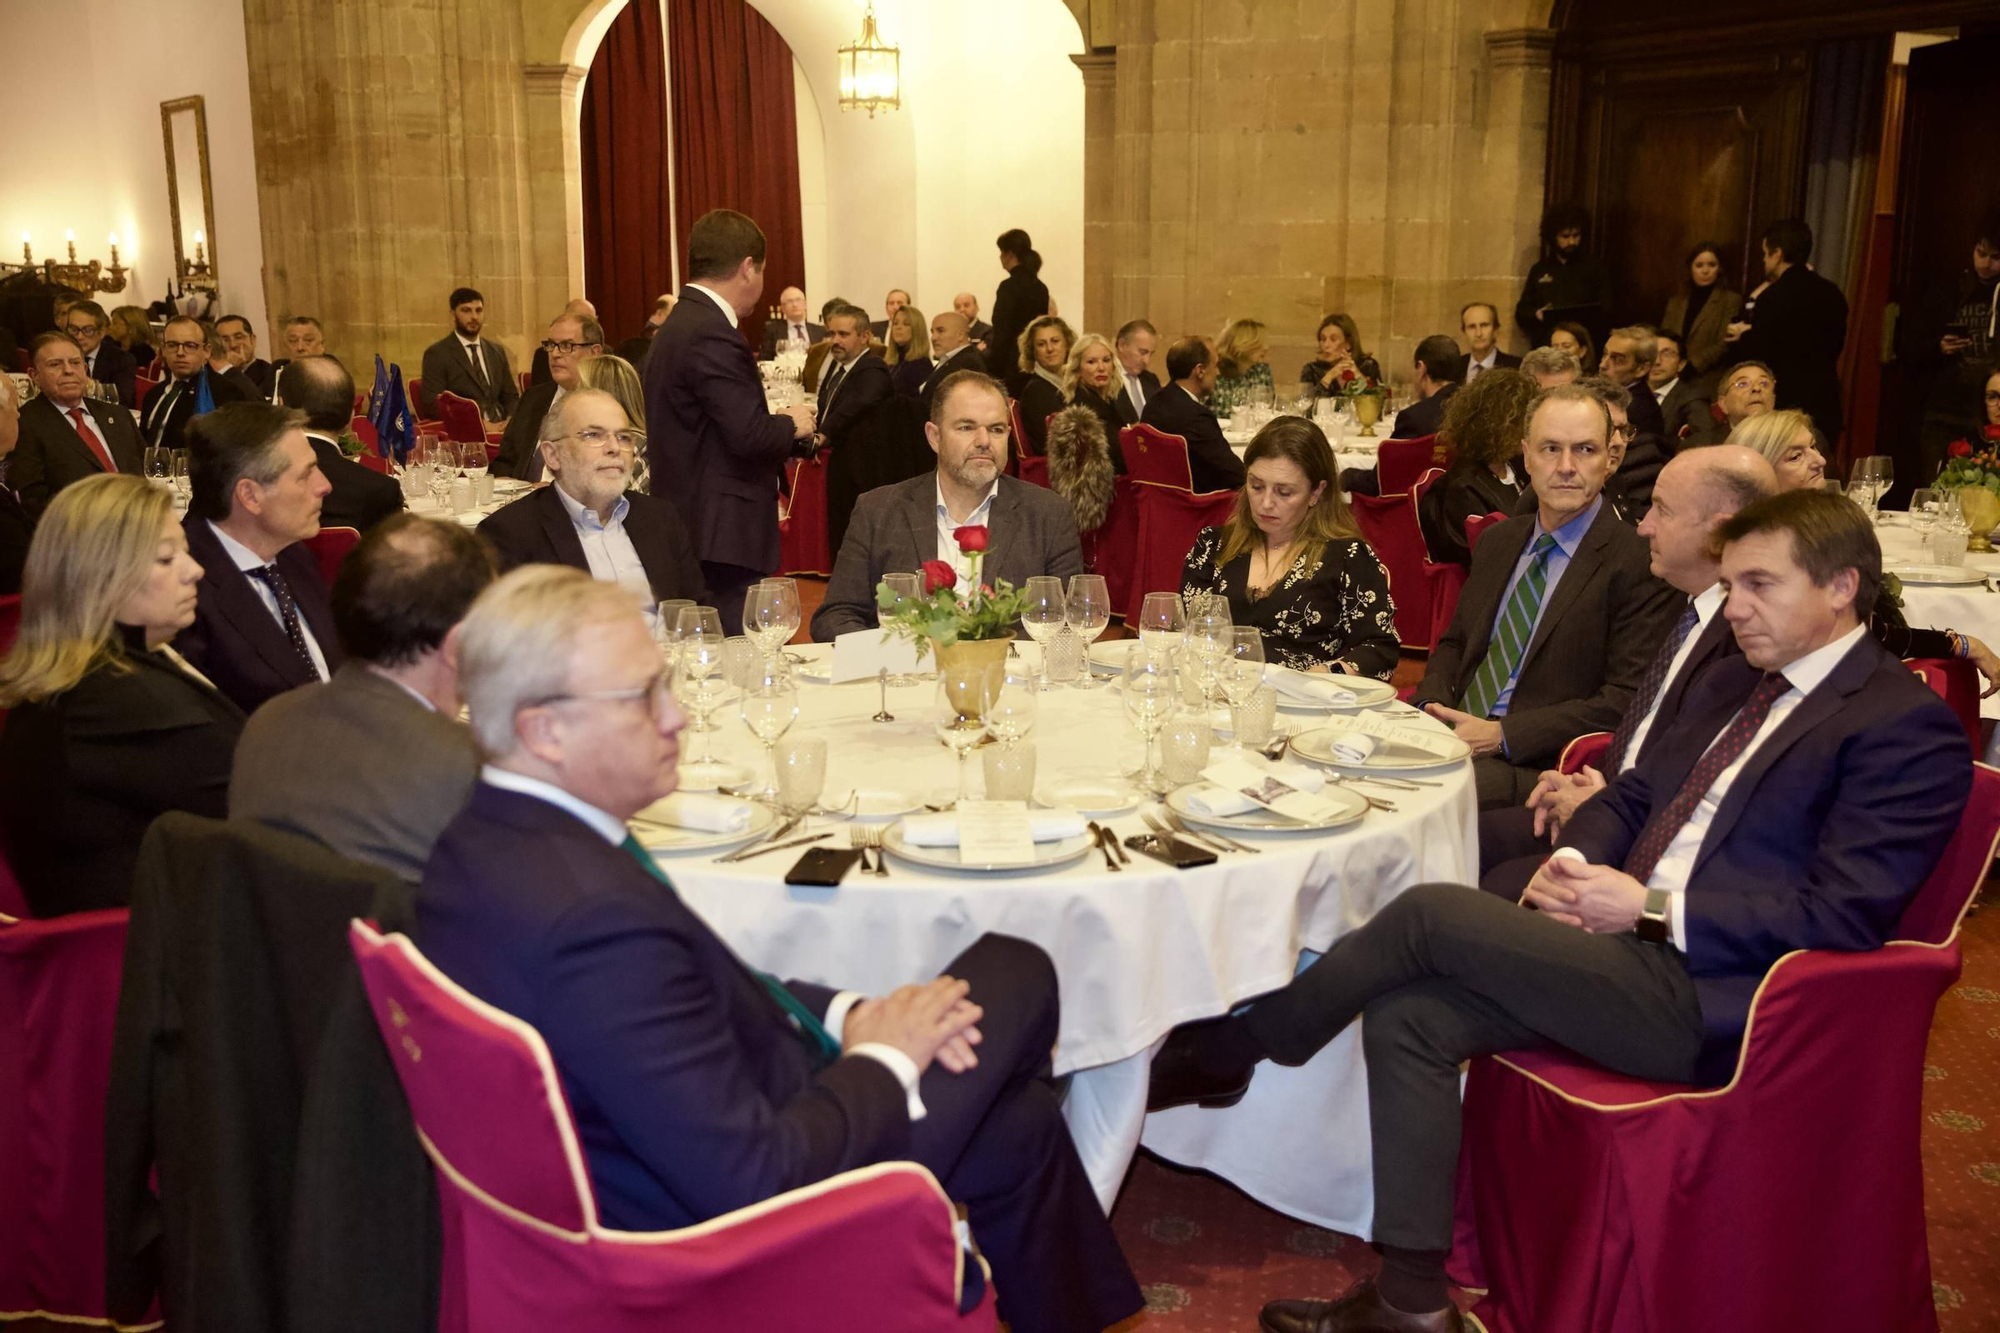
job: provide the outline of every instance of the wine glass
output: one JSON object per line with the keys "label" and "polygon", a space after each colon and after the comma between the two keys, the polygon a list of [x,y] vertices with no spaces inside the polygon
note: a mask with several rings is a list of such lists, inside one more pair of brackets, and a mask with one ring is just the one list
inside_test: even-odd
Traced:
{"label": "wine glass", "polygon": [[1196,593],[1187,596],[1187,624],[1185,644],[1204,701],[1212,700],[1216,693],[1218,664],[1229,646],[1232,621],[1228,600],[1220,594]]}
{"label": "wine glass", "polygon": [[189,451],[185,449],[172,449],[171,477],[175,488],[185,499],[191,492],[191,483]]}
{"label": "wine glass", "polygon": [[154,481],[172,483],[172,450],[159,446],[149,446],[143,452],[144,472],[147,478]]}
{"label": "wine glass", "polygon": [[1033,672],[1020,665],[1006,665],[1001,674],[998,689],[987,702],[986,717],[989,732],[1007,749],[1014,749],[1033,727],[1037,709],[1036,692],[1046,687],[1046,670],[1041,673],[1041,684]]}
{"label": "wine glass", "polygon": [[1178,648],[1185,633],[1186,623],[1185,607],[1179,594],[1170,592],[1147,593],[1143,600],[1139,623],[1139,636],[1142,644],[1149,652]]}
{"label": "wine glass", "polygon": [[776,622],[783,633],[775,647],[780,650],[795,636],[802,623],[802,614],[796,580],[789,577],[773,577],[762,581],[776,586]]}
{"label": "wine glass", "polygon": [[1103,575],[1079,574],[1071,577],[1066,598],[1066,622],[1068,627],[1084,644],[1086,656],[1085,667],[1077,688],[1094,689],[1094,679],[1087,660],[1088,646],[1098,638],[1108,626],[1111,608],[1107,585]]}
{"label": "wine glass", "polygon": [[678,619],[680,700],[693,720],[688,729],[702,736],[699,755],[683,758],[680,767],[683,786],[693,789],[713,786],[734,770],[713,757],[710,735],[715,729],[709,718],[728,686],[723,671],[725,639],[717,610],[707,607],[693,606],[682,609]]}
{"label": "wine glass", "polygon": [[[883,576],[882,582],[892,593],[894,604],[892,608],[884,609],[878,604],[878,624],[886,626],[891,617],[910,605],[923,599],[923,576],[919,573],[888,573]],[[886,679],[889,686],[909,686],[920,680],[920,674],[894,673]]]}
{"label": "wine glass", "polygon": [[1240,711],[1264,681],[1265,651],[1260,629],[1249,626],[1236,626],[1229,630],[1217,671],[1222,692],[1230,707],[1232,732],[1232,749],[1245,751],[1240,724]]}
{"label": "wine glass", "polygon": [[1044,691],[1050,688],[1048,672],[1048,644],[1063,627],[1067,616],[1066,596],[1062,580],[1055,576],[1032,576],[1026,580],[1023,590],[1022,624],[1032,640],[1041,648],[1041,670],[1036,688]]}
{"label": "wine glass", "polygon": [[1937,525],[1939,510],[1939,491],[1931,488],[1917,488],[1912,491],[1908,513],[1909,526],[1921,545],[1927,544],[1930,532]]}
{"label": "wine glass", "polygon": [[765,749],[772,772],[769,783],[755,794],[756,798],[773,804],[779,800],[774,749],[777,741],[798,718],[798,691],[789,664],[780,656],[765,656],[756,660],[746,674],[739,711],[744,723]]}
{"label": "wine glass", "polygon": [[[797,587],[788,580],[766,579],[753,584],[746,593],[742,623],[746,633],[766,656],[775,655],[797,627]],[[787,629],[788,598],[790,625]]]}
{"label": "wine glass", "polygon": [[1142,641],[1140,647],[1128,655],[1121,681],[1121,697],[1127,714],[1141,734],[1145,747],[1141,768],[1136,780],[1141,789],[1157,795],[1164,790],[1163,776],[1153,762],[1154,741],[1175,705],[1177,693],[1172,655],[1168,650],[1150,648]]}
{"label": "wine glass", "polygon": [[966,757],[988,734],[987,711],[997,691],[997,679],[1001,673],[1000,664],[968,659],[940,662],[939,673],[940,718],[937,727],[938,736],[953,752],[957,760],[958,778],[957,802],[970,799],[967,777]]}
{"label": "wine glass", "polygon": [[680,638],[680,615],[682,610],[694,607],[696,603],[687,599],[669,599],[658,602],[652,617],[651,625],[656,643],[660,648],[666,664],[670,667],[675,666]]}

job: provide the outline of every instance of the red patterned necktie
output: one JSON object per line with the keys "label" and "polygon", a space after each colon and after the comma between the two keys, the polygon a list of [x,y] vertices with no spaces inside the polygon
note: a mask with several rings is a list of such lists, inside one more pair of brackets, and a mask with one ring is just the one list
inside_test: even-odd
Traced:
{"label": "red patterned necktie", "polygon": [[1648,883],[1662,856],[1718,778],[1743,753],[1764,722],[1773,703],[1792,687],[1781,673],[1767,673],[1692,770],[1673,800],[1646,823],[1626,859],[1624,871],[1642,884]]}
{"label": "red patterned necktie", "polygon": [[1670,635],[1663,641],[1625,714],[1615,731],[1604,759],[1602,770],[1606,775],[1615,775],[1620,772],[1623,757],[1639,724],[1653,708],[1663,689],[1674,657],[1698,622],[1698,614],[1691,600]]}
{"label": "red patterned necktie", "polygon": [[118,469],[105,444],[86,422],[83,410],[79,407],[64,409],[82,440],[106,472],[116,473]]}

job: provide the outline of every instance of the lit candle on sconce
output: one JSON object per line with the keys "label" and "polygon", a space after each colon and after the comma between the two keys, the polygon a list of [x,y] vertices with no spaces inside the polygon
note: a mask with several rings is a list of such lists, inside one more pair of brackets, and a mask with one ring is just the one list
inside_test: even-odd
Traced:
{"label": "lit candle on sconce", "polygon": [[73,229],[66,229],[65,237],[68,253],[68,259],[71,264],[76,263],[75,236]]}
{"label": "lit candle on sconce", "polygon": [[22,234],[23,260],[24,264],[31,266],[33,262],[31,248],[31,235],[25,229]]}
{"label": "lit candle on sconce", "polygon": [[115,269],[119,264],[118,248],[119,244],[117,233],[111,233],[108,238],[111,266]]}
{"label": "lit candle on sconce", "polygon": [[205,232],[198,228],[194,233],[194,240],[196,248],[195,265],[199,267],[205,264],[204,246],[205,242]]}

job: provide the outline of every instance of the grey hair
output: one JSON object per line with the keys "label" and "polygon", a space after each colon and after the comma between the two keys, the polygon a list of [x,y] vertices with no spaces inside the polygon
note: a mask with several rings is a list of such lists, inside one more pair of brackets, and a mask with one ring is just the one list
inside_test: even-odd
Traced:
{"label": "grey hair", "polygon": [[515,722],[520,711],[564,694],[568,687],[577,639],[586,628],[642,612],[638,594],[616,584],[596,580],[583,571],[556,565],[525,565],[495,582],[475,600],[459,627],[459,690],[468,707],[475,740],[487,758],[500,758],[517,749]]}
{"label": "grey hair", "polygon": [[1529,405],[1524,420],[1528,438],[1532,438],[1533,422],[1539,411],[1546,405],[1552,403],[1584,403],[1593,407],[1603,422],[1600,442],[1609,445],[1612,424],[1609,410],[1599,392],[1581,383],[1570,383],[1553,386],[1538,393]]}
{"label": "grey hair", "polygon": [[1658,342],[1654,329],[1644,325],[1633,325],[1612,329],[1609,337],[1623,337],[1633,341],[1635,362],[1641,366],[1652,365],[1657,358]]}
{"label": "grey hair", "polygon": [[1575,382],[1577,387],[1585,388],[1596,395],[1609,406],[1629,412],[1633,398],[1629,390],[1604,375],[1596,375],[1583,378]]}
{"label": "grey hair", "polygon": [[616,396],[602,389],[578,388],[567,393],[545,414],[537,439],[544,443],[559,440],[569,433],[567,422],[570,409],[580,401],[591,399],[604,399],[625,410]]}
{"label": "grey hair", "polygon": [[1582,372],[1581,364],[1574,354],[1547,346],[1532,350],[1523,356],[1519,369],[1523,374],[1533,377],[1566,373],[1579,377]]}

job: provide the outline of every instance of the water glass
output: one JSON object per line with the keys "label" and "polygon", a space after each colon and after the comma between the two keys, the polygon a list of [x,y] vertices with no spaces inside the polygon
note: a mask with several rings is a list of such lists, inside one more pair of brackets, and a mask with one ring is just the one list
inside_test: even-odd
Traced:
{"label": "water glass", "polygon": [[1233,740],[1236,745],[1249,750],[1261,749],[1270,743],[1274,734],[1277,708],[1277,691],[1273,685],[1261,685],[1249,694],[1243,704],[1232,707]]}
{"label": "water glass", "polygon": [[1962,525],[1957,527],[1941,524],[1929,536],[1931,563],[1949,567],[1963,567],[1970,537]]}
{"label": "water glass", "polygon": [[1162,766],[1167,783],[1172,787],[1180,787],[1196,781],[1210,759],[1213,735],[1206,707],[1199,710],[1181,709],[1174,714],[1161,733]]}
{"label": "water glass", "polygon": [[786,577],[761,580],[746,591],[743,623],[746,633],[766,655],[776,654],[793,636],[799,627],[801,615],[796,582]]}
{"label": "water glass", "polygon": [[727,639],[723,646],[723,676],[727,684],[740,689],[747,688],[755,672],[760,654],[752,640],[746,636],[737,636]]}
{"label": "water glass", "polygon": [[670,667],[676,664],[680,636],[681,611],[696,606],[691,599],[669,599],[658,602],[653,614],[651,624],[656,644],[660,647],[664,659]]}
{"label": "water glass", "polygon": [[1231,708],[1235,749],[1242,750],[1245,746],[1239,714],[1263,685],[1265,653],[1260,631],[1257,627],[1237,626],[1230,630],[1228,643],[1217,665],[1217,673],[1222,691]]}
{"label": "water glass", "polygon": [[985,662],[974,660],[959,660],[940,667],[938,677],[939,720],[936,728],[940,739],[955,754],[958,779],[957,800],[970,799],[965,762],[967,756],[987,735],[987,710],[994,697],[997,673]]}
{"label": "water glass", "polygon": [[[885,610],[878,604],[878,624],[886,624],[889,618],[902,609],[923,599],[923,577],[921,573],[888,573],[883,576],[882,585],[889,590],[894,600],[893,608]],[[922,674],[918,673],[893,673],[888,678],[888,684],[894,686],[907,686],[918,682]]]}
{"label": "water glass", "polygon": [[1052,684],[1071,684],[1088,675],[1085,669],[1086,655],[1083,641],[1074,630],[1066,625],[1045,647],[1045,669]]}
{"label": "water glass", "polygon": [[775,747],[777,802],[780,809],[788,818],[803,816],[817,804],[824,788],[828,741],[823,737],[787,736]]}
{"label": "water glass", "polygon": [[986,800],[1032,800],[1036,769],[1036,749],[1031,745],[1010,745],[988,747],[982,758]]}
{"label": "water glass", "polygon": [[1918,540],[1920,546],[1927,544],[1930,532],[1937,525],[1939,510],[1939,492],[1931,488],[1918,488],[1912,491],[1908,514],[1909,527]]}
{"label": "water glass", "polygon": [[1033,727],[1037,710],[1036,693],[1040,687],[1035,676],[1015,659],[1010,659],[1000,676],[999,687],[987,703],[985,713],[988,731],[1007,748],[1014,748]]}
{"label": "water glass", "polygon": [[728,767],[713,759],[710,735],[716,728],[710,717],[728,685],[724,672],[725,641],[717,610],[706,607],[686,607],[680,614],[677,633],[680,647],[677,675],[679,699],[691,717],[690,729],[701,737],[697,753],[682,760],[681,771],[684,784],[693,787],[713,784]]}

